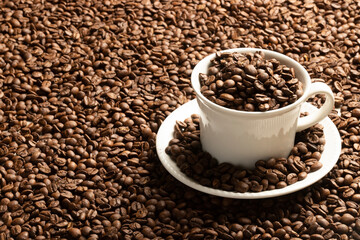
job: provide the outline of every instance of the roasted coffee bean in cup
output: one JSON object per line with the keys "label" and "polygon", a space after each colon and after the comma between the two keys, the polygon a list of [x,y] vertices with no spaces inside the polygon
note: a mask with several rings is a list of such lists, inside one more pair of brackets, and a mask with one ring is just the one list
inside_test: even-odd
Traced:
{"label": "roasted coffee bean in cup", "polygon": [[296,77],[294,68],[282,64],[276,59],[266,59],[263,51],[245,53],[233,52],[218,52],[212,60],[207,73],[200,73],[201,93],[211,101],[221,106],[233,109],[245,111],[263,111],[274,110],[288,105],[293,103],[303,95],[303,83]]}

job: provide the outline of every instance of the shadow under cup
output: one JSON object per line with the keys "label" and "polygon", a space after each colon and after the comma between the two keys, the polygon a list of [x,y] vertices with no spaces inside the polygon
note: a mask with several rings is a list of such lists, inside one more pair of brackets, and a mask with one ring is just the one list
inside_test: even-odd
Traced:
{"label": "shadow under cup", "polygon": [[[266,59],[276,58],[280,63],[289,67],[294,68],[296,77],[303,83],[304,94],[297,101],[289,105],[279,109],[262,112],[254,112],[240,111],[223,107],[214,103],[201,94],[200,89],[199,73],[203,73],[207,74],[208,69],[215,54],[212,54],[206,57],[197,64],[193,70],[191,77],[191,82],[197,97],[197,101],[200,109],[200,136],[203,149],[208,152],[221,163],[227,162],[250,169],[254,168],[254,164],[259,160],[266,160],[272,157],[287,157],[294,145],[296,131],[303,130],[298,128],[298,122],[301,105],[311,96],[308,94],[321,93],[327,93],[327,106],[326,113],[322,113],[324,119],[331,110],[328,104],[333,104],[333,96],[329,94],[330,89],[324,84],[320,87],[326,89],[322,91],[310,91],[311,79],[304,67],[294,60],[282,54],[267,50],[251,48],[240,48],[220,51],[223,52],[237,52],[244,53],[260,51],[264,52]],[[332,102],[328,100],[330,95],[332,98]],[[315,123],[313,118],[311,122],[313,126]],[[318,122],[322,119],[317,118]]]}

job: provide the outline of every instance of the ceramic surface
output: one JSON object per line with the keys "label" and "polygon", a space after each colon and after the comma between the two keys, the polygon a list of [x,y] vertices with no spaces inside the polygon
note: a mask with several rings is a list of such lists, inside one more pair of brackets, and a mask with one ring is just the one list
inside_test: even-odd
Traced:
{"label": "ceramic surface", "polygon": [[[256,161],[260,159],[266,159],[270,157],[287,157],[293,147],[296,131],[303,130],[317,123],[328,115],[332,110],[334,103],[334,98],[331,90],[325,83],[312,83],[309,75],[302,65],[290,58],[282,54],[268,50],[249,48],[239,48],[226,50],[221,52],[248,52],[263,51],[266,58],[277,58],[281,63],[294,68],[296,76],[303,84],[304,88],[304,95],[294,103],[280,109],[263,112],[253,112],[239,111],[223,107],[212,102],[202,95],[200,91],[199,73],[206,73],[211,61],[216,55],[212,54],[206,57],[197,64],[192,73],[191,78],[192,85],[196,93],[198,104],[200,108],[201,121],[200,125],[201,139],[204,149],[210,153],[221,162],[228,162],[248,168],[253,168]],[[319,110],[311,112],[310,116],[299,119],[299,115],[301,106],[306,100],[315,94],[326,94],[326,102]]]}
{"label": "ceramic surface", "polygon": [[[307,187],[316,182],[326,175],[333,167],[337,161],[341,151],[341,141],[340,136],[336,127],[328,117],[319,122],[324,126],[324,132],[326,143],[320,161],[323,165],[323,167],[317,171],[309,174],[305,179],[282,189],[273,190],[256,193],[251,192],[239,193],[215,189],[204,186],[201,185],[181,172],[175,162],[165,153],[165,149],[168,145],[169,141],[173,138],[174,128],[176,120],[183,121],[192,114],[201,112],[196,100],[192,100],[177,109],[164,120],[157,134],[156,146],[158,155],[163,165],[171,175],[172,175],[181,182],[194,189],[209,194],[223,197],[241,199],[254,199],[275,197],[291,193]],[[301,111],[306,112],[313,113],[318,110],[313,106],[307,103],[302,105]]]}

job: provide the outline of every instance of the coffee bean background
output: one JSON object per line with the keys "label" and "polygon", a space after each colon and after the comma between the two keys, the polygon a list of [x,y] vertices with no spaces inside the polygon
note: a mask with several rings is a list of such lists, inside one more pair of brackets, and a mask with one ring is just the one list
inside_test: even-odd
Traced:
{"label": "coffee bean background", "polygon": [[[206,0],[138,0],[68,0],[0,0],[0,229],[0,239],[217,239],[360,239],[360,188],[359,81],[360,6],[356,1],[298,0],[276,1]],[[330,116],[338,128],[342,138],[342,153],[336,166],[324,179],[302,191],[273,199],[241,201],[210,196],[188,188],[171,177],[161,165],[156,155],[155,146],[156,133],[163,120],[175,109],[194,97],[190,82],[191,71],[199,60],[213,52],[236,47],[257,47],[277,51],[293,58],[305,66],[314,81],[324,81],[334,90],[336,105],[342,112],[340,117],[334,112]],[[323,96],[316,96],[313,103],[322,104]]]}
{"label": "coffee bean background", "polygon": [[258,192],[283,188],[306,178],[308,173],[318,171],[323,165],[319,160],[324,149],[325,141],[325,137],[323,133],[323,127],[320,123],[303,131],[296,133],[294,146],[287,158],[279,158],[259,159],[254,165],[252,169],[245,169],[241,167],[241,155],[239,159],[239,165],[234,165],[230,163],[219,163],[217,159],[213,158],[209,153],[203,150],[200,139],[200,115],[193,114],[183,121],[177,121],[174,128],[174,137],[169,143],[165,151],[177,165],[182,172],[200,184],[206,186],[227,191],[240,192]]}

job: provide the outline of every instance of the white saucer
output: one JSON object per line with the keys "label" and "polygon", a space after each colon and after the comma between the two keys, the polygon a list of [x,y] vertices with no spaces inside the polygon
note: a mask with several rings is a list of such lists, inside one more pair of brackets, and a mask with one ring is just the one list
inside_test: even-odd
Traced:
{"label": "white saucer", "polygon": [[[324,126],[324,133],[326,142],[324,148],[320,161],[323,165],[322,168],[315,172],[309,173],[305,179],[297,182],[284,188],[259,192],[247,192],[243,193],[221,190],[208,187],[202,185],[185,175],[179,168],[169,155],[165,153],[165,149],[168,145],[169,141],[173,138],[174,128],[176,120],[183,121],[195,113],[199,113],[199,107],[195,99],[183,105],[170,114],[161,125],[157,135],[156,143],[157,153],[163,165],[171,175],[181,182],[192,188],[205,193],[222,197],[241,199],[255,199],[275,197],[288,194],[302,189],[309,186],[324,177],[333,167],[336,163],[341,153],[341,139],[338,130],[331,120],[327,117],[319,123]],[[301,111],[310,113],[316,109],[312,104],[305,103],[302,107]]]}

